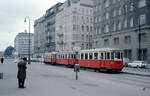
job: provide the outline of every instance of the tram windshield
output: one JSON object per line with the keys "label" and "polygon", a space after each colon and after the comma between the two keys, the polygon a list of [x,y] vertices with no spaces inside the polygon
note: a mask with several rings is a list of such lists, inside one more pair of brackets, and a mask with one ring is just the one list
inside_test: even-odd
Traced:
{"label": "tram windshield", "polygon": [[114,60],[121,60],[122,58],[122,52],[118,51],[115,51],[114,53],[115,55]]}

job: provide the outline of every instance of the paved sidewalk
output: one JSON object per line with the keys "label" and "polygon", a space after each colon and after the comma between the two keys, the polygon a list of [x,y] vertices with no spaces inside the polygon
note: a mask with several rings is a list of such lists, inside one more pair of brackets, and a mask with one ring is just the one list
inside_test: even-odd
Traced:
{"label": "paved sidewalk", "polygon": [[146,69],[138,68],[133,68],[123,67],[125,68],[121,71],[127,74],[137,75],[150,77],[150,69]]}

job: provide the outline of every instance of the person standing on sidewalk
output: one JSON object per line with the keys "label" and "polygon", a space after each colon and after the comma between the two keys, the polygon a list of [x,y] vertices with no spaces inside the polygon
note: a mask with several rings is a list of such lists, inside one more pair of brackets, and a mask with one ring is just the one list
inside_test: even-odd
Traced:
{"label": "person standing on sidewalk", "polygon": [[1,63],[3,64],[4,60],[3,56],[1,59]]}
{"label": "person standing on sidewalk", "polygon": [[18,81],[18,87],[21,88],[25,88],[24,83],[25,83],[26,75],[26,71],[27,67],[26,66],[27,62],[27,58],[25,57],[24,56],[20,62],[19,60],[17,67],[18,65],[18,71],[17,75]]}

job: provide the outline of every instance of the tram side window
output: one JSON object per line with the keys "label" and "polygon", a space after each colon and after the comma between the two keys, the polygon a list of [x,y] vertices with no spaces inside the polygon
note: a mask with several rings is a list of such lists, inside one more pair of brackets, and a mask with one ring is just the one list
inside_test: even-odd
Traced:
{"label": "tram side window", "polygon": [[110,54],[111,53],[107,52],[107,60],[110,60]]}
{"label": "tram side window", "polygon": [[107,53],[105,51],[105,58],[104,58],[106,61],[107,57]]}
{"label": "tram side window", "polygon": [[85,56],[85,60],[89,59],[88,58],[88,54],[86,52]]}
{"label": "tram side window", "polygon": [[111,60],[114,60],[114,52],[111,52]]}
{"label": "tram side window", "polygon": [[54,58],[56,58],[56,54],[54,54]]}
{"label": "tram side window", "polygon": [[89,59],[92,60],[93,58],[93,54],[91,53],[89,53]]}
{"label": "tram side window", "polygon": [[94,53],[94,60],[97,60],[98,58],[98,53]]}
{"label": "tram side window", "polygon": [[84,58],[84,54],[82,52],[81,56],[81,60],[85,59]]}
{"label": "tram side window", "polygon": [[103,60],[104,58],[103,59],[104,55],[102,52],[101,55],[100,59]]}
{"label": "tram side window", "polygon": [[70,54],[68,54],[68,59],[70,59]]}
{"label": "tram side window", "polygon": [[63,55],[63,60],[64,58],[64,53]]}
{"label": "tram side window", "polygon": [[67,54],[65,54],[65,59],[67,59]]}

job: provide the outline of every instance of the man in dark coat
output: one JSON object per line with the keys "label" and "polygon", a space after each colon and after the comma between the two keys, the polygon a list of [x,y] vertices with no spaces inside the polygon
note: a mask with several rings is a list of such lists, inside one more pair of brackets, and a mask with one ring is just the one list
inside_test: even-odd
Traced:
{"label": "man in dark coat", "polygon": [[26,68],[27,58],[25,57],[24,56],[20,62],[18,62],[18,71],[17,75],[18,81],[18,87],[21,88],[25,88],[24,84],[25,82],[26,76],[26,72],[27,66]]}
{"label": "man in dark coat", "polygon": [[4,60],[3,56],[1,59],[1,63],[3,64]]}

